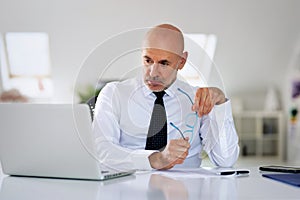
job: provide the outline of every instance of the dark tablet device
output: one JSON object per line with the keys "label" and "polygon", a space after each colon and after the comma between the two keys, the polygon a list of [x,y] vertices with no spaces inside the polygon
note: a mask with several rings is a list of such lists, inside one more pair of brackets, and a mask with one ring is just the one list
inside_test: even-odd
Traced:
{"label": "dark tablet device", "polygon": [[269,166],[263,166],[259,167],[259,170],[263,171],[274,172],[292,173],[300,173],[300,167],[283,166],[282,166],[271,165]]}

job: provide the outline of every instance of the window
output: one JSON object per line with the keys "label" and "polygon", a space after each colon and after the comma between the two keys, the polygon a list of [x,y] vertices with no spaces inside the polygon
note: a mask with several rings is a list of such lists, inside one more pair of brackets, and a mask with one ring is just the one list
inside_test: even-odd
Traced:
{"label": "window", "polygon": [[6,36],[0,38],[0,59],[3,90],[17,89],[24,95],[30,98],[48,98],[52,96],[53,92],[53,87],[51,77],[51,69],[49,47],[49,38],[47,33],[19,32],[12,32],[4,34]]}
{"label": "window", "polygon": [[187,62],[184,68],[179,71],[179,75],[185,80],[192,85],[197,86],[206,86],[210,76],[213,65],[213,59],[216,47],[217,39],[216,35],[208,34],[185,34],[185,45],[186,49],[189,53]]}

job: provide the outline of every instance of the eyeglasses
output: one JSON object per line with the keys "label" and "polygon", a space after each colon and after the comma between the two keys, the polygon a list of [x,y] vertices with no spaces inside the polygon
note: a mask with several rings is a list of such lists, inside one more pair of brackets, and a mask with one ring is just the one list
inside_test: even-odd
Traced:
{"label": "eyeglasses", "polygon": [[[195,112],[188,114],[185,118],[185,126],[188,128],[184,131],[181,131],[174,123],[170,122],[170,125],[178,131],[183,139],[185,139],[185,135],[188,134],[190,134],[190,141],[188,142],[191,142],[193,138],[194,134],[194,128],[197,123],[198,119],[198,116],[196,112]],[[192,105],[194,104],[194,103],[191,98],[186,92],[179,88],[177,88],[178,91],[182,93],[186,96],[187,96]]]}

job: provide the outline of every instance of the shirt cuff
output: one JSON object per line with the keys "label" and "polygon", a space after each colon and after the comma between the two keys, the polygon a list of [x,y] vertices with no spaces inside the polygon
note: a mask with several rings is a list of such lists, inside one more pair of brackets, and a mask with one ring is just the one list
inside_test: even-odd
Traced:
{"label": "shirt cuff", "polygon": [[134,168],[137,170],[151,170],[153,169],[150,164],[148,157],[152,154],[159,151],[145,150],[135,150],[134,152],[133,150],[132,160],[134,164]]}
{"label": "shirt cuff", "polygon": [[[226,102],[222,104],[216,105],[214,106],[213,111],[215,112],[216,116],[216,120],[219,121],[223,121],[229,118],[232,118],[232,112],[231,101],[228,99],[226,99]],[[223,118],[220,118],[221,117]]]}
{"label": "shirt cuff", "polygon": [[[202,138],[205,145],[204,146],[204,150],[208,150],[212,148],[216,142],[220,139],[220,134],[218,133],[221,133],[225,126],[229,121],[233,121],[231,108],[231,104],[230,100],[226,99],[228,100],[224,103],[219,105],[215,105],[211,112],[207,115],[203,117],[202,121],[204,122],[203,126],[206,126],[204,130],[208,130],[201,133],[201,138]],[[209,120],[209,123],[205,123],[204,121],[206,121]],[[210,132],[210,134],[207,133]]]}

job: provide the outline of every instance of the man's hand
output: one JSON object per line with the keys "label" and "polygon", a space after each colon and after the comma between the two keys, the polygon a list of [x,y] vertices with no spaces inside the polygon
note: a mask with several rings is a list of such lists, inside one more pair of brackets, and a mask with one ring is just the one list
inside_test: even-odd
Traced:
{"label": "man's hand", "polygon": [[194,101],[194,105],[192,106],[192,110],[196,112],[197,112],[198,116],[200,117],[204,115],[207,115],[212,109],[214,105],[218,105],[226,102],[226,99],[224,93],[219,88],[213,87],[210,87],[206,88],[198,88],[198,89],[196,93]]}
{"label": "man's hand", "polygon": [[185,139],[180,139],[170,140],[163,151],[154,153],[149,156],[149,161],[152,168],[157,169],[169,169],[173,167],[177,164],[182,164],[186,158],[187,157],[190,146],[189,141],[188,143],[189,138],[188,137],[184,140]]}

